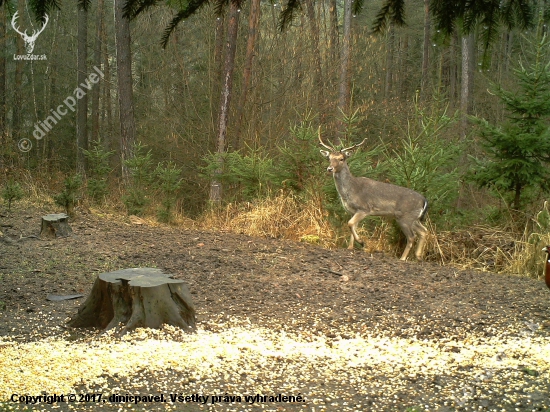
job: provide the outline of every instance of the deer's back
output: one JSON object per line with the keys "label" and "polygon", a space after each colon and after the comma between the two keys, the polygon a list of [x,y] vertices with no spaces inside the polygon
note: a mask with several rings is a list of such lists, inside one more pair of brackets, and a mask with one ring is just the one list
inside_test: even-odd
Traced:
{"label": "deer's back", "polygon": [[344,206],[347,211],[353,214],[361,210],[375,216],[394,216],[398,218],[408,214],[417,215],[423,210],[426,200],[421,194],[411,189],[362,177],[355,177],[346,184],[337,184],[337,188]]}

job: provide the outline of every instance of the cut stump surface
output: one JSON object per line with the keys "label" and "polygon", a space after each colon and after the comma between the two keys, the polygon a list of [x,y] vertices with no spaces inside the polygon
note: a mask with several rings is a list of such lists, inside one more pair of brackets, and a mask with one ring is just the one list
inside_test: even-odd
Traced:
{"label": "cut stump surface", "polygon": [[50,214],[42,216],[40,237],[43,238],[49,238],[66,237],[71,235],[72,230],[68,223],[68,215],[62,213],[57,214]]}
{"label": "cut stump surface", "polygon": [[158,328],[163,324],[178,326],[187,331],[195,331],[195,312],[190,293],[187,287],[182,280],[173,279],[171,275],[163,273],[160,269],[152,268],[131,268],[100,274],[97,278],[89,296],[79,309],[77,314],[67,324],[72,327],[98,327],[106,331],[115,327],[122,326],[118,334],[123,334],[138,327]]}

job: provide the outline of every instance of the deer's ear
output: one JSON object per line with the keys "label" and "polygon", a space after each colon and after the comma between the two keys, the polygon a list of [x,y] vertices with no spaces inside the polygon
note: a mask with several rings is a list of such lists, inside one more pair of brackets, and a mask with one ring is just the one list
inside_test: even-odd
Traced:
{"label": "deer's ear", "polygon": [[352,155],[354,151],[352,150],[346,150],[348,151],[340,152],[347,158],[348,158]]}
{"label": "deer's ear", "polygon": [[328,151],[324,150],[320,150],[320,152],[323,156],[328,158],[330,154]]}

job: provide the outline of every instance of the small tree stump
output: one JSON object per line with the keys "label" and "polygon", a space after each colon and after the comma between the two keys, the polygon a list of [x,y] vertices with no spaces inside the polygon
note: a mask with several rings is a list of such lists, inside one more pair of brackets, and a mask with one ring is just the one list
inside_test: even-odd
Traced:
{"label": "small tree stump", "polygon": [[66,237],[71,235],[72,230],[68,223],[68,215],[61,213],[59,214],[51,214],[42,216],[40,237],[43,238],[49,238]]}
{"label": "small tree stump", "polygon": [[86,300],[79,309],[77,315],[67,323],[72,327],[98,327],[107,331],[122,324],[119,335],[123,334],[138,327],[158,328],[163,324],[178,326],[187,331],[195,331],[195,312],[190,293],[182,280],[173,279],[171,275],[163,273],[160,269],[152,268],[131,268],[100,274],[96,279],[91,292]]}

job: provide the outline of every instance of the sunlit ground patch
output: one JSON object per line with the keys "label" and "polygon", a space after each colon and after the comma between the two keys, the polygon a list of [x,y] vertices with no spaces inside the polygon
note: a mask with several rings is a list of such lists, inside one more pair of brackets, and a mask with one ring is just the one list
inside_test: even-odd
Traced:
{"label": "sunlit ground patch", "polygon": [[[547,389],[550,378],[550,342],[538,336],[493,337],[487,338],[472,336],[463,341],[442,340],[436,341],[392,338],[366,334],[344,339],[311,334],[268,330],[234,319],[231,324],[219,325],[217,331],[198,330],[196,334],[185,334],[174,328],[168,327],[161,331],[140,329],[117,340],[110,334],[76,342],[55,338],[28,343],[17,343],[8,339],[0,340],[0,401],[9,401],[12,394],[73,393],[77,387],[105,394],[133,392],[127,383],[143,392],[161,390],[165,393],[197,393],[207,395],[226,393],[239,396],[262,394],[302,395],[309,410],[334,410],[347,405],[351,409],[361,407],[362,399],[372,399],[369,408],[377,411],[376,405],[399,404],[401,394],[411,391],[416,384],[420,393],[425,382],[440,386],[437,390],[440,402],[449,406],[465,406],[484,397],[498,396],[503,407],[515,405],[519,396],[542,407],[550,407],[550,401],[530,396],[523,386],[525,377],[533,378],[530,391],[536,393]],[[177,386],[173,381],[161,382],[166,370],[179,377]],[[139,375],[157,376],[157,382],[144,381]],[[476,388],[488,388],[482,395]],[[244,400],[241,409],[248,407]]]}

